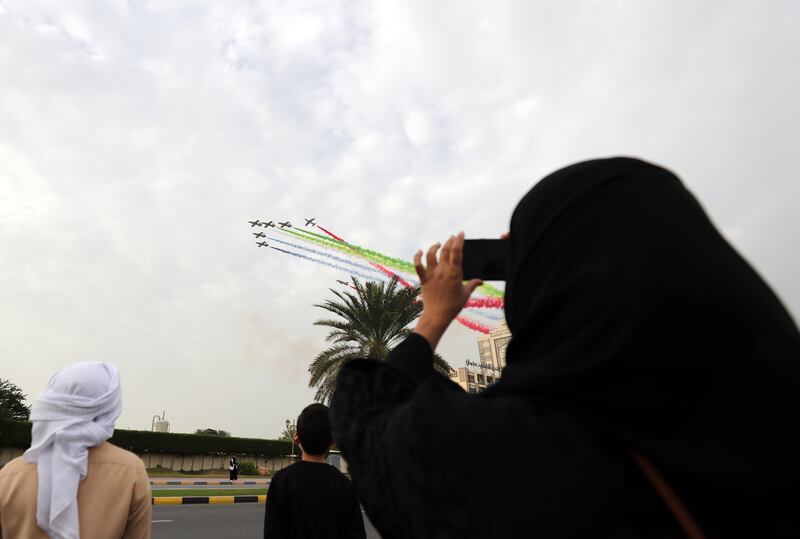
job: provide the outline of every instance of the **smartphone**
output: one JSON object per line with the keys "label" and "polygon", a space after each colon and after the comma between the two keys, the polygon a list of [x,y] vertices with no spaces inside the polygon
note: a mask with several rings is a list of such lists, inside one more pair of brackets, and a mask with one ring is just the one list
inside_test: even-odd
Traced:
{"label": "smartphone", "polygon": [[468,239],[464,241],[462,261],[463,276],[465,280],[475,278],[491,281],[502,281],[506,279],[506,275],[509,253],[508,240],[492,239]]}

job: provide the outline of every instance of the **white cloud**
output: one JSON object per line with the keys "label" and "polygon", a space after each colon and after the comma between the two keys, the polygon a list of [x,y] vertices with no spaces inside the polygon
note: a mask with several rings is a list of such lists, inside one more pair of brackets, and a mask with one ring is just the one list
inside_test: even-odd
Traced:
{"label": "white cloud", "polygon": [[[146,428],[153,414],[164,409],[178,431],[211,425],[245,435],[272,435],[312,397],[304,373],[311,358],[324,347],[324,331],[310,324],[321,314],[313,307],[341,275],[303,260],[255,248],[245,220],[252,217],[298,220],[310,216],[354,242],[403,258],[461,228],[471,236],[492,237],[504,231],[515,203],[540,176],[569,162],[599,155],[633,154],[661,162],[679,173],[735,244],[777,290],[795,314],[800,312],[800,237],[794,204],[800,197],[793,166],[800,119],[793,90],[800,84],[794,56],[799,40],[791,24],[800,14],[794,2],[728,2],[724,6],[667,2],[575,2],[544,5],[527,2],[460,2],[458,9],[428,2],[224,2],[77,2],[3,1],[0,5],[0,287],[3,374],[36,394],[52,371],[70,361],[89,358],[111,360],[120,365],[127,393],[122,426]],[[442,352],[455,364],[475,355],[474,335],[455,326],[444,340]],[[197,407],[217,395],[226,406]]]}

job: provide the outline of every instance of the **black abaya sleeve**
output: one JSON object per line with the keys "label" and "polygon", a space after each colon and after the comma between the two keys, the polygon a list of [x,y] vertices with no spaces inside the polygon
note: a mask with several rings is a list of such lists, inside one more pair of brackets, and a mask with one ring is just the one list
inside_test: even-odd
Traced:
{"label": "black abaya sleeve", "polygon": [[333,437],[346,460],[357,494],[368,515],[384,539],[400,538],[583,537],[599,536],[630,537],[676,537],[676,529],[660,500],[622,449],[586,425],[560,410],[543,408],[528,399],[471,395],[433,369],[431,348],[423,337],[413,333],[383,361],[353,360],[342,368],[330,408]]}
{"label": "black abaya sleeve", "polygon": [[433,370],[431,346],[419,334],[411,334],[382,361],[370,360],[353,360],[342,368],[330,409],[334,438],[347,462],[356,490],[368,514],[384,539],[395,537],[413,537],[413,524],[407,516],[416,510],[407,504],[413,497],[414,486],[424,473],[416,461],[423,457],[425,442],[413,407],[408,406],[421,385],[432,383],[446,387],[446,391],[460,391],[459,387]]}

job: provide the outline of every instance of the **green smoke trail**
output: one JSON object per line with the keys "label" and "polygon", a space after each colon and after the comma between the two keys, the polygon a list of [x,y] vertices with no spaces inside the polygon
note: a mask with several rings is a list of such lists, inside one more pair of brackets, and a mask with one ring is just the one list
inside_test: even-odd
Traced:
{"label": "green smoke trail", "polygon": [[369,250],[360,248],[351,244],[342,242],[304,231],[297,231],[284,229],[280,232],[293,235],[304,240],[334,249],[343,253],[352,255],[354,253],[363,258],[380,264],[411,273],[415,272],[414,265],[398,259],[395,259]]}
{"label": "green smoke trail", "polygon": [[[307,241],[335,249],[344,253],[352,253],[354,252],[363,258],[380,264],[389,267],[413,274],[417,272],[413,264],[401,259],[388,256],[378,252],[349,243],[339,241],[310,231],[304,230],[281,229],[280,232],[293,235]],[[502,298],[505,293],[489,285],[484,284],[477,289],[487,296]]]}
{"label": "green smoke trail", "polygon": [[298,231],[318,239],[333,242],[338,245],[344,246],[345,248],[356,252],[367,258],[371,258],[387,266],[393,267],[414,274],[416,269],[413,264],[401,259],[388,256],[384,254],[345,242],[340,242],[334,239],[308,231],[302,230]]}

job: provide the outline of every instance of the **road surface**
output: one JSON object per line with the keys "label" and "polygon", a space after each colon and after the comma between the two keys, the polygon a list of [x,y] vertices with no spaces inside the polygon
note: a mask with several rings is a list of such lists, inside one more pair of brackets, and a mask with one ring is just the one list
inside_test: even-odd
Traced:
{"label": "road surface", "polygon": [[[226,537],[248,539],[263,538],[264,504],[246,503],[242,504],[218,505],[154,506],[152,512],[153,539],[216,539]],[[365,525],[368,539],[380,539],[380,537],[364,514]]]}

